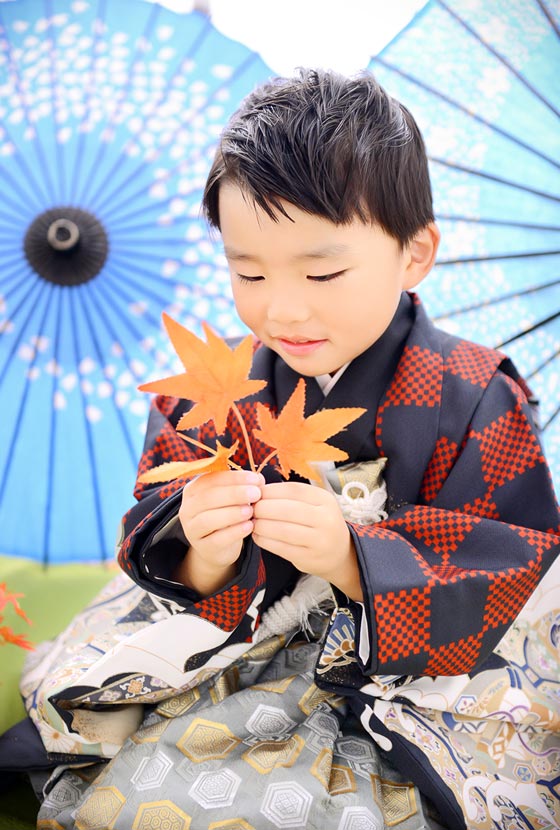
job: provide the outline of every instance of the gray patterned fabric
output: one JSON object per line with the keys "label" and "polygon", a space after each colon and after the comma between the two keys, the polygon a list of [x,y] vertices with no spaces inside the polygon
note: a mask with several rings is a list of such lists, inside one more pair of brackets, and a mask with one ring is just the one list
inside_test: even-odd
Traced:
{"label": "gray patterned fabric", "polygon": [[283,636],[275,636],[250,648],[247,654],[197,687],[160,703],[148,713],[142,724],[110,762],[73,770],[58,768],[49,783],[39,817],[38,827],[82,830],[105,827],[115,830],[154,830],[165,827],[169,830],[252,830],[278,830],[282,828],[316,828],[322,830],[377,830],[397,826],[401,830],[416,830],[436,826],[428,819],[418,790],[384,762],[373,740],[365,735],[359,723],[351,716],[343,699],[318,688],[312,681],[320,647],[317,643],[299,639],[287,644]]}

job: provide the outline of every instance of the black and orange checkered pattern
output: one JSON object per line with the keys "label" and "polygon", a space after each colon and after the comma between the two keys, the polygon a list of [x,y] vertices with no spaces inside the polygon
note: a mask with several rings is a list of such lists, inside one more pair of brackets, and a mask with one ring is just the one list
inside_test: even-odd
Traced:
{"label": "black and orange checkered pattern", "polygon": [[[442,348],[442,399],[458,400],[469,419],[461,429],[459,418],[440,417],[439,434],[421,480],[418,503],[398,505],[386,521],[372,527],[353,527],[365,581],[368,585],[377,650],[366,670],[386,674],[458,674],[471,671],[488,655],[523,606],[560,546],[558,511],[543,452],[530,416],[525,390],[514,379],[498,371],[499,355],[461,341],[446,354]],[[411,349],[403,355],[405,363],[388,391],[377,425],[379,447],[386,447],[384,419],[391,417],[391,429],[396,422],[398,407],[427,406],[437,397],[438,383],[431,370],[424,374],[429,388],[423,395],[415,386],[408,401],[403,390],[405,372],[423,352]],[[415,449],[405,435],[402,443]],[[392,435],[392,446],[399,446]]]}
{"label": "black and orange checkered pattern", "polygon": [[496,356],[503,357],[500,353],[466,341],[461,340],[448,356],[445,362],[445,371],[457,376],[470,384],[486,387],[489,378],[494,372],[496,365]]}
{"label": "black and orange checkered pattern", "polygon": [[376,443],[384,455],[383,436],[386,418],[393,411],[404,407],[425,408],[432,408],[439,407],[441,391],[442,358],[439,354],[418,345],[407,345],[404,349],[397,371],[378,409],[376,427]]}
{"label": "black and orange checkered pattern", "polygon": [[430,676],[446,675],[457,675],[466,673],[479,659],[482,640],[482,632],[458,639],[453,643],[441,645],[436,648],[428,648],[427,652],[428,656],[424,673]]}
{"label": "black and orange checkered pattern", "polygon": [[490,492],[501,486],[508,480],[513,480],[527,470],[544,463],[544,456],[540,444],[523,414],[517,404],[512,411],[500,415],[497,419],[480,431],[473,430],[471,434],[473,439],[480,443],[482,477],[487,484]]}
{"label": "black and orange checkered pattern", "polygon": [[480,519],[472,516],[456,513],[448,510],[436,509],[425,506],[412,506],[401,516],[388,519],[384,524],[391,529],[397,528],[406,530],[408,534],[424,544],[430,550],[441,555],[443,565],[448,563],[450,554],[455,552]]}
{"label": "black and orange checkered pattern", "polygon": [[442,435],[437,440],[434,452],[426,470],[422,481],[420,494],[423,501],[429,504],[435,499],[443,484],[447,478],[459,454],[459,448],[457,444],[446,436]]}
{"label": "black and orange checkered pattern", "polygon": [[202,617],[225,631],[232,631],[240,624],[257,589],[240,588],[237,584],[217,595],[215,595],[193,605],[193,611],[197,613]]}
{"label": "black and orange checkered pattern", "polygon": [[154,404],[165,417],[170,418],[180,403],[180,399],[176,397],[161,395],[156,396]]}
{"label": "black and orange checkered pattern", "polygon": [[[483,646],[500,638],[497,634],[511,623],[536,585],[542,572],[544,548],[558,548],[558,537],[548,536],[548,545],[541,541],[541,553],[534,545],[534,556],[525,561],[525,568],[502,568],[497,550],[492,563],[487,557],[479,567],[476,562],[476,551],[489,535],[497,540],[495,522],[453,512],[415,506],[400,510],[384,524],[393,530],[400,528],[402,533],[384,537],[385,551],[377,550],[377,562],[371,566],[371,572],[382,567],[382,562],[400,563],[402,581],[412,586],[399,592],[388,590],[373,595],[379,663],[383,665],[383,673],[400,673],[404,662],[410,670],[413,654],[417,657],[414,673],[432,674],[436,665],[438,674],[453,674],[471,671],[480,658]],[[511,536],[508,554],[519,556],[521,549],[514,537],[520,538],[516,529],[504,525],[502,530]],[[358,538],[370,540],[373,536],[356,529]],[[466,636],[465,628],[472,628],[476,635]],[[450,659],[444,671],[443,654]],[[462,636],[452,636],[457,629]],[[389,549],[388,542],[392,542],[393,552]],[[469,595],[473,601],[466,605]]]}
{"label": "black and orange checkered pattern", "polygon": [[410,591],[388,592],[376,606],[376,614],[378,630],[382,631],[390,629],[398,633],[398,637],[385,637],[380,639],[378,647],[378,660],[384,664],[389,664],[412,655],[421,655],[429,648],[430,640],[430,631],[431,601],[429,589],[415,587]]}

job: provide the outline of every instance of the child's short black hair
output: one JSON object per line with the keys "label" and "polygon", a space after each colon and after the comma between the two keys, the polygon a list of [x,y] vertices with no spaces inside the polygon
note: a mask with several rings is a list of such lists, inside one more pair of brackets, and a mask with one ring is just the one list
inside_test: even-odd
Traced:
{"label": "child's short black hair", "polygon": [[280,200],[284,200],[309,213],[343,224],[358,218],[365,222],[374,221],[405,246],[415,234],[434,219],[428,165],[424,143],[416,122],[405,107],[387,94],[369,72],[352,79],[330,71],[301,69],[299,76],[291,79],[277,78],[266,82],[247,96],[224,130],[207,181],[203,198],[203,209],[209,224],[220,229],[218,202],[220,184],[227,181],[235,183],[273,219],[284,212]]}

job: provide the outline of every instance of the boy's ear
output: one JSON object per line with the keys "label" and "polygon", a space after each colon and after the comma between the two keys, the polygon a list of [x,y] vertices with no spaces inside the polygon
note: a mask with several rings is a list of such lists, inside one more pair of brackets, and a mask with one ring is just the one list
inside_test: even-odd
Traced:
{"label": "boy's ear", "polygon": [[407,249],[408,261],[404,278],[403,286],[404,290],[409,290],[417,286],[429,272],[433,266],[436,257],[441,235],[439,230],[436,224],[432,222],[420,230],[409,245]]}

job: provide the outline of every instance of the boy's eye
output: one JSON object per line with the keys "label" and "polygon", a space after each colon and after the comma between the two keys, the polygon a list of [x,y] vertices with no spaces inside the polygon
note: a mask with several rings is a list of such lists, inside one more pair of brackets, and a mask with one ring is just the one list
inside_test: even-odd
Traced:
{"label": "boy's eye", "polygon": [[264,276],[249,276],[243,275],[238,273],[237,276],[238,280],[243,283],[251,283],[264,280]]}
{"label": "boy's eye", "polygon": [[319,276],[309,275],[307,277],[308,279],[317,282],[328,282],[333,280],[341,276],[345,273],[345,269],[337,272],[325,275],[317,275]]}
{"label": "boy's eye", "polygon": [[[318,283],[329,282],[341,276],[345,273],[345,269],[337,272],[324,275],[307,275],[307,279]],[[261,275],[254,276],[250,276],[237,273],[237,279],[242,283],[254,283],[259,281],[263,281],[265,277]]]}

